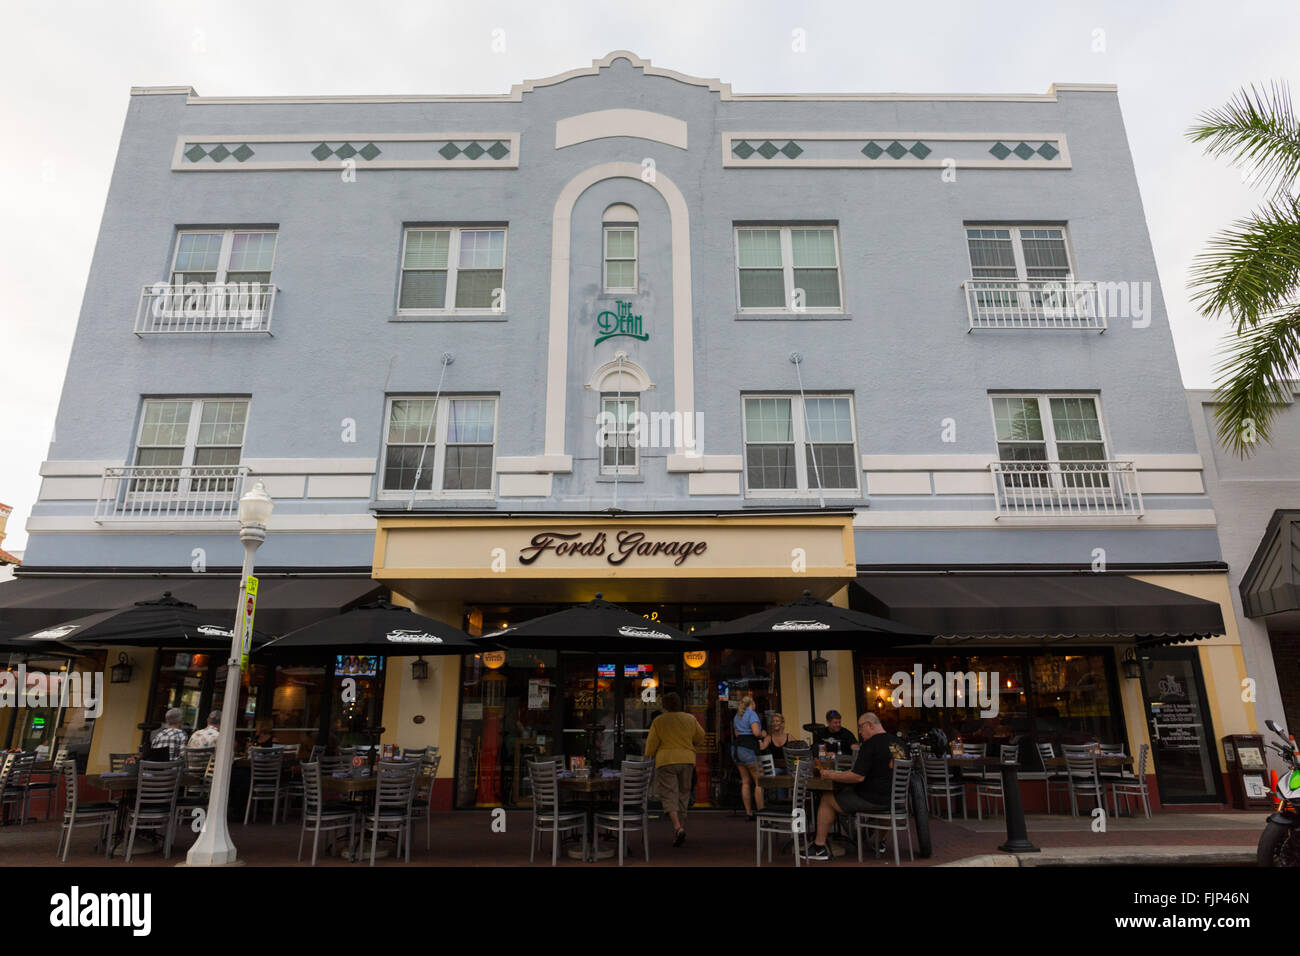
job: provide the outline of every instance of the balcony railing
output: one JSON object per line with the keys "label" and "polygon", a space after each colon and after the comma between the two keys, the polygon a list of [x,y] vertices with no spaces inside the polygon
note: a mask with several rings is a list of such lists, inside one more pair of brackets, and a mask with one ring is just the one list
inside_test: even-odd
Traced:
{"label": "balcony railing", "polygon": [[254,282],[232,283],[157,283],[143,288],[136,317],[134,331],[136,335],[166,333],[270,333],[276,288],[273,284]]}
{"label": "balcony railing", "polygon": [[1089,517],[1106,516],[1142,516],[1143,502],[1133,461],[995,461],[991,465],[995,489],[997,517],[1054,515]]}
{"label": "balcony railing", "polygon": [[967,279],[963,284],[968,310],[969,330],[1004,330],[1045,329],[1106,331],[1105,312],[1098,307],[1098,291],[1096,282],[1067,279],[1033,280],[985,279]]}
{"label": "balcony railing", "polygon": [[128,466],[105,469],[94,521],[155,521],[232,520],[238,518],[238,504],[249,469],[244,466],[182,466],[178,467]]}

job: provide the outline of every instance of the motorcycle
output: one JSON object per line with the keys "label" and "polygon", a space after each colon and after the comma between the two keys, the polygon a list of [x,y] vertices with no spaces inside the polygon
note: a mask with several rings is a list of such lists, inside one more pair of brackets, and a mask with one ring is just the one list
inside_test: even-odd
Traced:
{"label": "motorcycle", "polygon": [[1294,741],[1283,728],[1278,727],[1272,720],[1266,720],[1266,726],[1281,738],[1282,743],[1269,742],[1266,746],[1278,753],[1287,769],[1279,777],[1275,793],[1282,801],[1277,811],[1270,815],[1258,845],[1257,862],[1258,866],[1273,867],[1280,866],[1293,867],[1300,866],[1300,835],[1297,831],[1297,816],[1300,812],[1300,756],[1297,754]]}

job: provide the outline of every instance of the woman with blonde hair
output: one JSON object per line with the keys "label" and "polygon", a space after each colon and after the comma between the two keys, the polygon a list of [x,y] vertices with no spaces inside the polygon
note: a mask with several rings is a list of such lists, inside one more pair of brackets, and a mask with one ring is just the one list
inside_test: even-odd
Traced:
{"label": "woman with blonde hair", "polygon": [[772,755],[777,769],[784,768],[785,762],[783,749],[793,739],[786,729],[784,717],[779,713],[773,713],[770,718],[772,731],[763,733],[758,753]]}
{"label": "woman with blonde hair", "polygon": [[762,788],[758,786],[757,754],[760,738],[765,735],[754,707],[754,698],[747,693],[741,700],[732,726],[733,736],[732,756],[740,774],[742,799],[748,821],[755,820],[755,801],[758,810],[762,811],[764,805]]}

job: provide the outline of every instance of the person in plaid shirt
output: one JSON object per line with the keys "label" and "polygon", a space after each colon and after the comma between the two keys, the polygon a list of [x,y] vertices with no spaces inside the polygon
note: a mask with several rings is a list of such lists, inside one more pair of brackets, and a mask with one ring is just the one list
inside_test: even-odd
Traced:
{"label": "person in plaid shirt", "polygon": [[155,748],[167,747],[169,751],[169,759],[175,760],[181,756],[186,744],[186,734],[181,728],[182,714],[181,709],[171,708],[166,712],[164,720],[165,726],[154,732],[151,738],[151,746]]}
{"label": "person in plaid shirt", "polygon": [[219,727],[221,720],[221,710],[214,710],[209,715],[206,727],[197,730],[189,737],[188,749],[211,749],[215,748],[220,734]]}

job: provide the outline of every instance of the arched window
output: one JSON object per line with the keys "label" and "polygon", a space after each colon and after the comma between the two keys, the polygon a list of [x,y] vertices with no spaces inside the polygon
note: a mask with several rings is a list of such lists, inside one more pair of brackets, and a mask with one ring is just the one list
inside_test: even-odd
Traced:
{"label": "arched window", "polygon": [[602,287],[604,292],[614,294],[636,294],[638,286],[638,214],[634,207],[619,203],[607,207],[603,217],[603,254]]}

